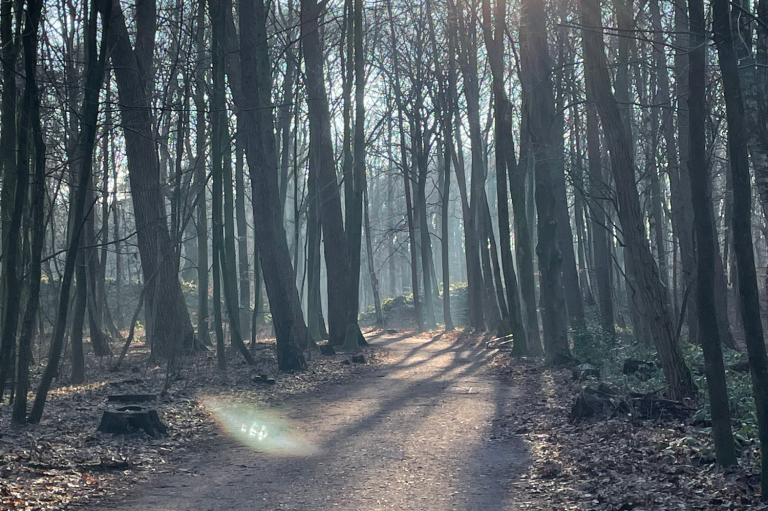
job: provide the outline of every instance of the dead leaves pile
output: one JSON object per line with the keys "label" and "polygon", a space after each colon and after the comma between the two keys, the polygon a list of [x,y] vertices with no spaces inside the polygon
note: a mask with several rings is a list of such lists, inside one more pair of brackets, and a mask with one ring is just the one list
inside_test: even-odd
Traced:
{"label": "dead leaves pile", "polygon": [[[19,431],[10,430],[10,406],[0,407],[0,509],[17,510],[47,510],[72,509],[122,493],[131,485],[145,481],[161,472],[173,470],[173,460],[219,434],[213,419],[200,402],[201,397],[216,395],[237,401],[266,405],[277,404],[287,397],[321,390],[325,386],[338,384],[374,369],[385,355],[383,351],[372,347],[362,350],[367,364],[341,364],[347,358],[344,354],[328,357],[315,354],[307,371],[291,374],[278,372],[275,364],[265,360],[273,355],[273,346],[263,342],[260,364],[255,367],[246,365],[232,355],[226,375],[217,372],[215,355],[201,354],[184,360],[182,369],[172,381],[168,393],[154,402],[162,421],[169,427],[169,437],[154,440],[143,434],[116,436],[96,432],[103,411],[107,406],[107,396],[115,394],[160,394],[167,378],[165,367],[149,367],[141,356],[129,359],[122,372],[108,373],[106,366],[88,373],[93,383],[79,386],[62,386],[50,392],[42,424]],[[267,386],[257,382],[260,374],[276,379],[276,384]]]}
{"label": "dead leaves pile", "polygon": [[569,410],[575,396],[570,372],[548,369],[533,361],[515,360],[499,353],[494,360],[495,369],[501,376],[520,388],[520,396],[506,415],[497,419],[495,434],[502,437],[515,436],[524,441],[529,450],[531,469],[512,482],[511,492],[522,509],[626,510],[675,509],[768,509],[759,503],[759,453],[756,445],[744,447],[737,467],[725,471],[714,465],[708,435],[699,428],[673,421],[658,423],[632,421],[622,418],[593,423],[569,424]]}

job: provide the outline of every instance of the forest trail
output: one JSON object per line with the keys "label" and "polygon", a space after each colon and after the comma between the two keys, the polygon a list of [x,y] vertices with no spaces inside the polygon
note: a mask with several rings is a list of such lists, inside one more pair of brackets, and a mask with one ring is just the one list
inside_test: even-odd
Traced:
{"label": "forest trail", "polygon": [[429,511],[450,510],[503,510],[515,508],[508,484],[525,471],[528,456],[522,441],[515,437],[502,439],[494,434],[494,421],[514,400],[519,390],[495,378],[487,368],[488,351],[482,344],[470,345],[454,340],[397,334],[373,338],[369,341],[388,350],[387,362],[371,373],[323,392],[288,399],[272,411],[316,448],[312,453],[291,456],[272,454],[245,446],[225,436],[184,458],[175,473],[158,475],[153,482],[138,486],[118,502],[98,505],[99,509],[156,511],[261,510],[363,510],[408,509]]}

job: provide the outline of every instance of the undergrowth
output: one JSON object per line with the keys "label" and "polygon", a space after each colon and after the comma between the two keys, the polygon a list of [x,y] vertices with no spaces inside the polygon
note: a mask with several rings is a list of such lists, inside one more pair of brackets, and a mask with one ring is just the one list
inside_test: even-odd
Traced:
{"label": "undergrowth", "polygon": [[[584,329],[572,332],[574,341],[573,352],[580,361],[592,364],[600,369],[601,381],[614,388],[629,392],[645,393],[665,390],[666,382],[654,347],[642,345],[634,341],[631,330],[619,331],[613,336],[604,331],[598,321],[590,320]],[[747,361],[747,354],[723,346],[723,354],[734,438],[738,445],[743,446],[757,440],[757,422],[750,373],[730,369],[734,365]],[[691,423],[704,427],[703,431],[708,433],[711,420],[710,405],[705,374],[702,347],[682,340],[681,349],[685,360],[700,391],[698,398],[694,404],[697,408],[691,419]],[[624,375],[624,361],[632,359],[649,363],[644,370]]]}

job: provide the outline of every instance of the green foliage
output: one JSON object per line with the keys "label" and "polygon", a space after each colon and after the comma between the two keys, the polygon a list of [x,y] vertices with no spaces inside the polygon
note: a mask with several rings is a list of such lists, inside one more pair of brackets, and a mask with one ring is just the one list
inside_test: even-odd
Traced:
{"label": "green foliage", "polygon": [[616,358],[615,352],[618,346],[615,337],[608,332],[607,333],[597,321],[588,320],[585,326],[572,329],[572,335],[574,346],[573,353],[576,358],[583,363],[588,363],[601,368],[605,366]]}
{"label": "green foliage", "polygon": [[[723,357],[726,370],[726,380],[728,391],[730,411],[736,440],[742,443],[757,437],[757,422],[754,399],[752,394],[751,377],[749,373],[738,372],[728,368],[734,364],[747,361],[746,354],[723,347]],[[706,378],[702,371],[693,370],[695,384],[702,390],[703,404],[693,417],[694,421],[708,424],[711,419],[711,415]],[[703,365],[703,354],[700,346],[692,345],[684,345],[684,354],[689,367],[702,369]]]}
{"label": "green foliage", "polygon": [[[617,334],[616,338],[612,340],[605,335],[598,326],[590,322],[583,333],[574,332],[574,355],[581,360],[600,367],[604,382],[613,387],[635,392],[645,393],[665,388],[666,384],[663,373],[658,364],[656,350],[652,347],[638,345],[627,332]],[[736,442],[743,446],[757,440],[757,423],[750,374],[736,371],[729,368],[735,364],[747,361],[746,354],[723,347],[723,354],[734,435]],[[693,423],[708,426],[711,420],[710,406],[704,369],[703,353],[700,346],[682,342],[681,347],[686,363],[692,372],[694,380],[700,391],[700,406],[692,418]],[[623,374],[623,362],[629,358],[654,363],[650,370],[627,375]],[[712,450],[711,444],[707,449]]]}

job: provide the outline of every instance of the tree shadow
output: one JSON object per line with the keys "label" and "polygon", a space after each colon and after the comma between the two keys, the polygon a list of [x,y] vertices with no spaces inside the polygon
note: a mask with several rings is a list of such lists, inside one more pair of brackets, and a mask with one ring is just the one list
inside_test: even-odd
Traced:
{"label": "tree shadow", "polygon": [[[159,502],[146,510],[204,509],[207,502],[215,502],[217,509],[288,509],[301,510],[398,508],[403,509],[432,509],[503,510],[509,501],[508,484],[523,472],[530,459],[522,439],[497,435],[497,426],[514,399],[516,388],[488,375],[486,369],[491,356],[482,344],[452,343],[435,351],[439,336],[408,351],[389,367],[384,380],[373,374],[358,379],[353,385],[326,386],[324,393],[301,396],[286,402],[280,413],[286,420],[313,436],[318,451],[299,457],[274,456],[216,441],[200,459],[200,476],[191,484],[187,476],[181,474],[142,491],[139,501],[155,492]],[[409,335],[373,343],[386,347],[413,336]],[[434,364],[434,370],[421,370],[423,364]]]}

